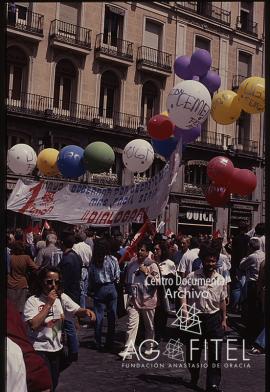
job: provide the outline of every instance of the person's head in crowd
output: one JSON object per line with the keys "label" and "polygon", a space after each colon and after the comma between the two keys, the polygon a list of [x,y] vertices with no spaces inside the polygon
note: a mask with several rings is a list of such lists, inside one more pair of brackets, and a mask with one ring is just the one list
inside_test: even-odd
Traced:
{"label": "person's head in crowd", "polygon": [[75,242],[76,244],[82,242],[84,242],[86,240],[86,236],[85,232],[81,231],[77,231],[79,232],[75,233],[74,238],[75,238]]}
{"label": "person's head in crowd", "polygon": [[258,223],[255,227],[255,234],[259,236],[261,236],[265,235],[265,223]]}
{"label": "person's head in crowd", "polygon": [[108,239],[103,237],[104,238],[99,238],[94,240],[94,247],[93,251],[92,260],[93,264],[98,268],[102,268],[104,262],[105,256],[107,256],[111,254],[110,243]]}
{"label": "person's head in crowd", "polygon": [[252,253],[256,251],[261,249],[261,242],[259,238],[257,237],[251,237],[249,241],[249,245],[248,243],[250,253]]}
{"label": "person's head in crowd", "polygon": [[46,245],[49,246],[50,244],[55,245],[57,242],[57,236],[54,234],[48,234],[46,238]]}
{"label": "person's head in crowd", "polygon": [[25,255],[25,249],[24,244],[20,241],[15,241],[12,243],[11,250],[11,254],[14,255]]}
{"label": "person's head in crowd", "polygon": [[180,242],[179,243],[179,247],[182,252],[183,253],[184,253],[189,249],[190,245],[190,238],[189,238],[186,236],[182,236],[182,238]]}
{"label": "person's head in crowd", "polygon": [[41,240],[36,243],[36,248],[38,252],[40,249],[44,249],[46,246],[46,241]]}
{"label": "person's head in crowd", "polygon": [[247,233],[248,229],[249,229],[249,225],[248,221],[243,220],[241,221],[240,221],[238,225],[239,231],[239,233],[243,234]]}
{"label": "person's head in crowd", "polygon": [[15,240],[14,235],[11,233],[7,232],[6,237],[6,246],[10,248],[14,242]]}
{"label": "person's head in crowd", "polygon": [[92,238],[95,236],[95,231],[90,227],[89,227],[85,229],[85,233],[87,237]]}
{"label": "person's head in crowd", "polygon": [[39,297],[42,294],[48,295],[52,290],[56,290],[56,291],[59,297],[61,294],[62,290],[61,279],[62,281],[61,273],[59,269],[55,267],[47,267],[49,268],[44,268],[40,270],[35,279],[32,290],[33,294],[34,294]]}
{"label": "person's head in crowd", "polygon": [[190,240],[190,244],[189,249],[193,249],[201,247],[200,246],[200,241],[198,237],[193,236]]}
{"label": "person's head in crowd", "polygon": [[220,238],[215,238],[211,240],[211,246],[216,249],[219,254],[220,254],[220,253],[222,249],[222,244],[223,240],[220,236]]}
{"label": "person's head in crowd", "polygon": [[156,243],[154,246],[154,257],[157,262],[162,262],[168,259],[169,259],[169,249],[167,244],[161,243]]}
{"label": "person's head in crowd", "polygon": [[143,240],[139,242],[137,246],[137,256],[139,263],[143,263],[145,259],[149,256],[149,253],[152,247],[151,242],[147,240]]}
{"label": "person's head in crowd", "polygon": [[22,229],[21,228],[17,228],[15,231],[14,237],[15,241],[22,241],[23,243],[24,239],[24,233]]}
{"label": "person's head in crowd", "polygon": [[198,256],[201,260],[203,265],[203,268],[206,273],[211,274],[216,268],[217,263],[219,255],[217,249],[208,244],[204,243],[202,243],[200,247],[200,250]]}
{"label": "person's head in crowd", "polygon": [[64,238],[69,236],[72,235],[74,236],[74,230],[72,226],[68,226],[70,227],[67,227],[63,230],[61,231],[60,238],[61,242],[63,242]]}
{"label": "person's head in crowd", "polygon": [[112,237],[109,242],[110,242],[110,253],[114,256],[119,259],[120,257],[119,251],[121,246],[122,246],[122,241],[119,240],[119,239]]}
{"label": "person's head in crowd", "polygon": [[63,237],[62,242],[62,243],[64,250],[71,249],[72,249],[73,246],[75,242],[75,236],[73,234],[69,234],[69,235]]}

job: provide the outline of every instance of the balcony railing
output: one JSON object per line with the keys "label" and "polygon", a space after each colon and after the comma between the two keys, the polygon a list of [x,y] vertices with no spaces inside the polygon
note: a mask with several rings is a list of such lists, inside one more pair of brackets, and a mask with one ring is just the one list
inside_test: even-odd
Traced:
{"label": "balcony railing", "polygon": [[83,48],[90,50],[91,48],[91,30],[75,25],[59,20],[52,20],[50,27],[50,34],[49,32],[50,39],[55,39],[55,40]]}
{"label": "balcony railing", "polygon": [[233,75],[232,85],[232,89],[234,89],[234,90],[239,88],[239,86],[243,81],[244,80],[247,78],[248,78],[248,76],[238,75]]}
{"label": "balcony railing", "polygon": [[97,52],[102,53],[107,55],[124,59],[129,61],[133,61],[133,43],[113,36],[107,35],[101,33],[96,36],[95,48],[95,52]]}
{"label": "balcony railing", "polygon": [[240,140],[237,138],[233,138],[231,142],[231,146],[230,146],[233,150],[245,152],[244,153],[258,154],[258,143],[257,141],[253,141],[248,139],[244,139]]}
{"label": "balcony railing", "polygon": [[172,70],[172,55],[165,52],[160,51],[156,49],[151,48],[144,46],[142,46],[138,48],[137,59],[137,63],[148,66],[160,69],[167,72],[171,72]]}
{"label": "balcony railing", "polygon": [[190,183],[184,183],[184,193],[195,195],[202,196],[204,195],[204,192],[201,186]]}
{"label": "balcony railing", "polygon": [[199,1],[181,2],[179,1],[175,3],[178,6],[193,12],[195,12],[210,19],[216,20],[223,23],[227,25],[230,25],[231,21],[231,12],[218,7],[214,6],[209,2],[203,1]]}
{"label": "balcony railing", "polygon": [[13,112],[37,116],[44,118],[63,121],[71,123],[72,122],[80,125],[93,126],[117,130],[130,134],[139,134],[142,136],[147,136],[147,131],[140,126],[140,117],[133,115],[116,111],[112,109],[104,109],[72,102],[68,103],[61,100],[56,100],[53,98],[27,93],[21,93],[19,97],[13,98],[12,90],[9,91],[9,96],[6,100],[7,108],[8,112]]}
{"label": "balcony railing", "polygon": [[14,8],[10,8],[8,5],[7,10],[7,27],[11,27],[22,31],[31,33],[43,36],[43,30],[44,16],[40,14],[29,11],[26,7],[16,6]]}
{"label": "balcony railing", "polygon": [[236,25],[237,30],[256,36],[258,35],[257,29],[258,25],[259,24],[255,22],[250,18],[238,16],[237,18]]}
{"label": "balcony railing", "polygon": [[199,144],[212,145],[220,149],[226,149],[229,144],[230,136],[224,134],[212,132],[208,132],[207,130],[202,130],[201,135],[200,137],[196,139],[193,143],[195,144]]}

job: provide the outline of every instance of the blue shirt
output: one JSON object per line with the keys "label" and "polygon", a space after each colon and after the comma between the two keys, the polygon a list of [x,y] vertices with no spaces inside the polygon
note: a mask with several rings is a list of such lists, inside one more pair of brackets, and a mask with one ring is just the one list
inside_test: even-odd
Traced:
{"label": "blue shirt", "polygon": [[102,267],[101,268],[97,268],[97,266],[92,262],[90,263],[89,270],[89,284],[91,290],[94,286],[106,283],[115,282],[119,281],[120,277],[120,270],[118,262],[116,258],[116,257],[110,255],[106,255],[104,259],[104,262]]}

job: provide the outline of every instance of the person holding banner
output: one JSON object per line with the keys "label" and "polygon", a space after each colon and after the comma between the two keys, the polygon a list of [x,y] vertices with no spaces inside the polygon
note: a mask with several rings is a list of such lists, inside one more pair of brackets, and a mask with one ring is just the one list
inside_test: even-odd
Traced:
{"label": "person holding banner", "polygon": [[[145,327],[145,339],[150,341],[154,340],[154,319],[155,309],[157,305],[157,288],[160,283],[160,276],[159,269],[155,261],[149,258],[150,246],[150,242],[142,241],[138,244],[137,251],[137,256],[131,259],[131,260],[127,267],[125,281],[127,291],[129,295],[127,311],[128,315],[127,336],[125,344],[125,349],[118,354],[121,357],[125,359],[132,359],[131,351],[133,353],[138,330],[140,315],[142,316]],[[153,351],[152,343],[147,342],[147,348],[145,351],[145,355],[151,355]]]}

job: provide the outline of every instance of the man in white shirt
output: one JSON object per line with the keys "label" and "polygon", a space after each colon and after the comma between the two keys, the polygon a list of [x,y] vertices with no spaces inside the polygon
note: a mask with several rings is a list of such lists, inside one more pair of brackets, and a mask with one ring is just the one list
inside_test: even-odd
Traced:
{"label": "man in white shirt", "polygon": [[181,259],[179,263],[177,271],[180,275],[181,277],[185,277],[190,273],[192,272],[192,264],[194,260],[198,258],[199,250],[199,239],[196,237],[192,237],[190,243],[190,245],[189,250],[187,250]]}
{"label": "man in white shirt", "polygon": [[7,381],[7,392],[27,392],[26,375],[26,370],[22,351],[20,347],[10,339],[7,336],[6,340],[7,346],[7,360],[6,364],[7,378],[6,383]]}

